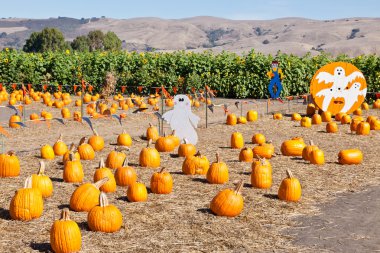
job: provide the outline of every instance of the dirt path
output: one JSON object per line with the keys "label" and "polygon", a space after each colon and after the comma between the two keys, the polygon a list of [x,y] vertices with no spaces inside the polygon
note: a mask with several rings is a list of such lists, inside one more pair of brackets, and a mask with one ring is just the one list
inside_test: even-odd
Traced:
{"label": "dirt path", "polygon": [[322,207],[320,215],[309,217],[303,217],[299,219],[300,223],[299,227],[292,229],[291,233],[296,237],[295,242],[297,245],[315,248],[316,251],[320,252],[323,250],[334,252],[380,252],[380,200],[378,197],[380,194],[380,187],[372,187],[365,191],[358,193],[348,193],[344,194],[335,201],[327,204]]}

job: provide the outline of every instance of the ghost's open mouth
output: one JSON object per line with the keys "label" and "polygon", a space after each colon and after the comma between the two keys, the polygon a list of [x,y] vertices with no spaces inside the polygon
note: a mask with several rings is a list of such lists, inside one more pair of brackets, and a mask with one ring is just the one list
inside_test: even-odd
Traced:
{"label": "ghost's open mouth", "polygon": [[339,105],[344,104],[344,100],[345,102],[344,98],[339,98],[341,97],[337,98],[332,102],[336,105]]}

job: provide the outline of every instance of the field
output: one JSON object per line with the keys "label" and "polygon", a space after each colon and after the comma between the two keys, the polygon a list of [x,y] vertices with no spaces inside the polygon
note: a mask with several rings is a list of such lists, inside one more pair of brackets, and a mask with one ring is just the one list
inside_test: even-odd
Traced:
{"label": "field", "polygon": [[[126,188],[118,187],[116,192],[108,195],[110,202],[118,207],[123,215],[123,227],[119,232],[110,234],[91,232],[87,225],[87,213],[71,212],[71,218],[80,225],[82,236],[82,252],[300,252],[320,252],[318,245],[313,249],[295,245],[288,230],[297,226],[296,217],[307,217],[317,213],[321,204],[331,202],[342,193],[362,191],[370,186],[378,186],[380,177],[378,154],[380,153],[380,131],[371,131],[369,136],[350,134],[350,126],[338,124],[340,132],[328,135],[325,131],[325,123],[309,128],[302,128],[287,116],[282,120],[273,120],[271,115],[261,114],[258,121],[230,126],[225,124],[225,116],[222,109],[216,108],[214,113],[209,113],[211,123],[205,129],[204,104],[199,108],[194,110],[201,118],[200,126],[197,131],[199,136],[197,147],[211,162],[215,160],[215,155],[218,151],[222,159],[229,166],[230,181],[223,185],[212,185],[207,183],[204,176],[187,176],[182,173],[181,166],[184,159],[168,153],[161,153],[161,164],[172,174],[174,181],[174,192],[166,196],[149,193],[148,202],[128,202],[126,196]],[[22,187],[26,177],[37,172],[40,158],[40,147],[45,144],[53,145],[61,132],[64,136],[64,141],[68,144],[72,142],[77,144],[81,137],[92,135],[88,125],[73,121],[68,121],[65,126],[53,120],[49,129],[44,123],[29,123],[27,128],[7,129],[12,136],[5,140],[7,149],[15,150],[21,162],[21,175],[16,178],[2,178],[0,197],[0,252],[50,252],[49,231],[53,221],[59,218],[60,210],[68,206],[71,194],[78,185],[63,182],[62,176],[63,167],[60,156],[47,164],[47,172],[54,184],[54,195],[44,202],[44,212],[41,218],[28,222],[13,221],[8,214],[9,204],[16,190]],[[116,120],[102,119],[93,120],[94,127],[105,140],[106,144],[105,149],[97,153],[94,161],[83,161],[85,176],[84,182],[92,182],[95,169],[101,157],[105,158],[110,151],[114,149],[117,136],[124,129],[133,137],[133,144],[128,154],[130,165],[136,169],[139,180],[149,187],[150,178],[154,170],[139,167],[138,155],[141,149],[146,146],[146,141],[140,138],[150,122],[156,125],[157,119],[153,116],[141,113],[133,115],[129,109],[121,127]],[[239,150],[229,148],[230,135],[236,130],[243,134],[247,147],[252,147],[251,138],[254,133],[263,133],[273,144],[277,155],[270,160],[273,168],[273,185],[268,191],[252,188],[250,182],[251,164],[238,162]],[[222,189],[234,187],[234,182],[242,178],[245,183],[243,188],[244,204],[243,212],[235,218],[218,217],[210,212],[209,205],[212,198]],[[282,156],[280,150],[281,142],[296,136],[301,136],[307,141],[312,140],[325,152],[326,164],[322,166],[311,165],[301,159]],[[299,203],[288,203],[277,199],[278,188],[288,167],[300,181],[302,186],[302,197]],[[361,165],[343,166],[337,163],[337,155],[341,149],[358,148],[364,152],[364,160]],[[229,111],[239,114],[240,110],[232,104],[237,100],[218,99],[215,103],[231,103]],[[39,112],[46,107],[34,103],[28,108],[28,112]],[[259,103],[258,108],[252,104],[244,106],[244,115],[247,109],[259,109],[264,112],[265,103]],[[305,105],[300,104],[291,108],[291,112],[305,113]],[[373,115],[380,117],[380,110],[364,111],[364,116]],[[54,115],[60,117],[59,109],[49,109]]]}

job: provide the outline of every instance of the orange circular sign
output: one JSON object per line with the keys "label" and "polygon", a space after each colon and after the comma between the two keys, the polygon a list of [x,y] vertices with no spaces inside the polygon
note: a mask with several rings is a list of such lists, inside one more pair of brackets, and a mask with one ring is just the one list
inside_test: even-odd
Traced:
{"label": "orange circular sign", "polygon": [[310,91],[316,105],[324,111],[329,111],[333,114],[343,112],[348,114],[359,108],[365,99],[367,88],[367,86],[365,78],[361,71],[352,64],[343,62],[333,62],[322,67],[316,72],[312,79],[310,87]]}

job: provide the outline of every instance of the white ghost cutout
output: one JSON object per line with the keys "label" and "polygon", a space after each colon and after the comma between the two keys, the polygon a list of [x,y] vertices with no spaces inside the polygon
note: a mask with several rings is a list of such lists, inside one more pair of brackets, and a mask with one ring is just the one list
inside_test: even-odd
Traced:
{"label": "white ghost cutout", "polygon": [[325,82],[326,84],[329,83],[333,83],[333,85],[331,89],[339,91],[343,91],[349,83],[357,78],[361,78],[364,79],[364,77],[362,73],[358,71],[354,71],[354,72],[347,76],[346,76],[344,68],[340,67],[338,67],[334,69],[334,75],[329,74],[331,73],[325,72],[321,72],[317,75],[316,79],[318,80],[318,83]]}
{"label": "white ghost cutout", "polygon": [[175,130],[175,135],[180,138],[180,140],[186,139],[188,143],[196,145],[198,138],[197,133],[194,128],[197,128],[198,123],[200,119],[197,115],[193,114],[191,110],[191,102],[189,98],[185,95],[176,95],[174,98],[174,109],[167,112],[163,114],[163,118],[170,126],[172,130]]}
{"label": "white ghost cutout", "polygon": [[358,101],[358,98],[360,95],[365,97],[366,95],[367,88],[360,90],[361,86],[361,84],[359,83],[354,83],[350,88],[343,91],[343,96],[345,100],[345,104],[343,108],[342,107],[341,112],[345,113],[350,110],[354,103]]}

